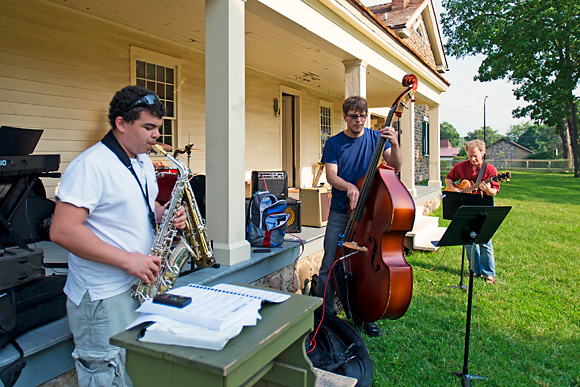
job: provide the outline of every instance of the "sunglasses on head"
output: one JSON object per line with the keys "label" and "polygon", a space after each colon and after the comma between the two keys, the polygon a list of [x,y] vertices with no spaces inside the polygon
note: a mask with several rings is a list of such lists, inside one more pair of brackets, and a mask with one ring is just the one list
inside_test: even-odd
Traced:
{"label": "sunglasses on head", "polygon": [[139,99],[133,103],[123,111],[123,114],[133,109],[138,107],[142,107],[150,105],[154,105],[160,102],[157,96],[152,94],[149,94]]}

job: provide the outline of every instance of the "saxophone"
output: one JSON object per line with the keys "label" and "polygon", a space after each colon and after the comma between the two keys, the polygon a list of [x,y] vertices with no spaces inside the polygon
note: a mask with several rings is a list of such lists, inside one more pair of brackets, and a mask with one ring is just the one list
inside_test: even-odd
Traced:
{"label": "saxophone", "polygon": [[[190,246],[194,251],[193,263],[199,268],[205,268],[211,266],[217,268],[221,266],[215,262],[214,256],[207,234],[204,220],[200,212],[193,192],[190,184],[187,184],[185,191],[185,207],[187,215],[186,225],[183,231]],[[191,152],[193,144],[189,143],[183,150],[179,149],[175,150],[173,154],[174,158],[183,153],[188,153],[188,157]]]}
{"label": "saxophone", "polygon": [[186,225],[184,230],[189,246],[194,250],[193,260],[196,266],[200,268],[205,268],[210,266],[215,267],[220,267],[215,261],[215,259],[207,234],[205,224],[198,207],[197,202],[191,188],[191,184],[187,184],[185,190],[185,207],[187,215]]}
{"label": "saxophone", "polygon": [[179,173],[178,178],[172,190],[170,202],[167,206],[158,229],[149,255],[155,255],[161,257],[161,265],[158,276],[148,285],[141,281],[132,287],[132,296],[142,302],[152,298],[156,295],[163,293],[172,288],[176,281],[183,265],[195,254],[191,247],[185,241],[181,236],[177,245],[173,246],[177,236],[178,231],[173,224],[173,218],[176,211],[182,204],[184,196],[189,196],[186,192],[190,191],[189,184],[189,169],[176,159],[163,150],[160,145],[153,145],[152,147],[155,152],[160,153],[169,158],[176,167]]}

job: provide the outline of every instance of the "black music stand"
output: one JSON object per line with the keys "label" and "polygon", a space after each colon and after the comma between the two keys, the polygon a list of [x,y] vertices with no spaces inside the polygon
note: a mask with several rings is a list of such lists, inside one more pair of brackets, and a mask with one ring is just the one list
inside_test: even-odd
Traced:
{"label": "black music stand", "polygon": [[462,378],[462,387],[471,387],[471,379],[487,379],[481,376],[470,375],[468,371],[468,361],[470,329],[473,288],[473,277],[474,279],[473,266],[475,244],[487,243],[496,231],[510,210],[511,206],[500,206],[496,207],[486,206],[461,206],[457,211],[446,231],[437,245],[440,246],[471,245],[471,259],[469,267],[469,287],[466,326],[464,358],[464,363],[462,372],[453,372]]}
{"label": "black music stand", "polygon": [[[442,194],[443,219],[452,219],[459,208],[464,205],[494,206],[494,200],[492,196],[486,195],[482,196],[470,193],[463,193],[451,191],[447,191]],[[464,264],[466,253],[466,247],[465,244],[462,248],[462,254],[460,276],[460,281],[458,286],[449,286],[452,288],[467,291],[468,287],[463,285],[464,271]]]}

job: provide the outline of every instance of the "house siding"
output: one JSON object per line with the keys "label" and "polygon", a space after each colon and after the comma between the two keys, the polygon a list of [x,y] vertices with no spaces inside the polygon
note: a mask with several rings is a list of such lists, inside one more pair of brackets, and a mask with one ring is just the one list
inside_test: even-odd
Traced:
{"label": "house siding", "polygon": [[[0,104],[0,124],[17,127],[45,129],[35,154],[61,154],[60,172],[64,171],[73,158],[99,140],[109,129],[107,114],[109,101],[116,90],[130,83],[130,46],[136,46],[167,55],[179,55],[189,63],[183,74],[182,92],[188,101],[182,110],[184,118],[180,123],[185,128],[202,128],[198,131],[180,132],[180,139],[192,137],[196,143],[203,143],[203,105],[204,92],[202,71],[203,55],[142,33],[113,25],[60,6],[39,1],[4,4],[0,19],[3,31],[0,41],[0,70],[2,97]],[[59,179],[43,179],[49,196],[53,194]],[[196,117],[186,113],[189,105],[194,106],[193,114],[202,113]],[[197,158],[192,153],[192,162]]]}
{"label": "house siding", "polygon": [[[3,31],[0,41],[0,72],[2,96],[0,103],[0,125],[40,129],[45,129],[34,154],[61,154],[60,172],[64,171],[72,159],[99,140],[109,129],[107,114],[109,102],[114,92],[131,82],[131,46],[175,58],[180,62],[178,85],[179,89],[179,108],[177,120],[177,136],[179,148],[189,143],[202,150],[191,152],[189,166],[193,173],[205,173],[205,105],[204,54],[147,34],[112,24],[59,5],[32,0],[24,3],[5,4],[0,19]],[[300,90],[300,116],[299,182],[302,187],[311,185],[320,156],[319,99],[333,103],[333,133],[338,133],[342,128],[341,104],[343,96],[333,96],[247,67],[246,75],[246,176],[253,170],[281,169],[282,157],[281,120],[272,113],[273,98],[279,98],[281,85]],[[49,198],[54,195],[59,179],[43,179]],[[180,155],[180,159],[186,163],[187,155]]]}

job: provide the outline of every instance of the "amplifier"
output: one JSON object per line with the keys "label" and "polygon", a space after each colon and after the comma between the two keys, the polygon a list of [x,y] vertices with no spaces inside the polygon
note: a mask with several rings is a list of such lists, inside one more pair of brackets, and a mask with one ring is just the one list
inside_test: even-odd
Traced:
{"label": "amplifier", "polygon": [[287,205],[286,212],[290,214],[289,220],[288,221],[287,232],[292,233],[299,233],[302,231],[301,214],[301,201],[290,197],[286,201]]}
{"label": "amplifier", "polygon": [[273,194],[279,199],[288,199],[288,179],[286,171],[252,171],[252,194],[258,191],[268,191]]}
{"label": "amplifier", "polygon": [[302,225],[316,227],[325,227],[327,224],[328,216],[330,208],[331,196],[331,192],[324,187],[318,187],[314,188],[300,188],[300,199],[305,214],[302,217]]}

